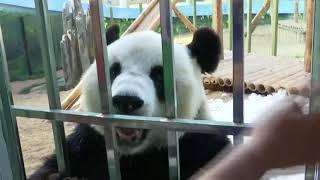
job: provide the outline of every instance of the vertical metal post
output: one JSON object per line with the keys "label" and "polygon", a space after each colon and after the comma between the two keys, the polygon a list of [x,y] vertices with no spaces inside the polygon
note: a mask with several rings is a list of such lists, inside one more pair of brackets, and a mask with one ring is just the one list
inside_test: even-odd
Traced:
{"label": "vertical metal post", "polygon": [[[24,166],[22,154],[19,137],[17,124],[16,119],[12,112],[11,105],[13,105],[13,101],[11,92],[9,84],[9,78],[7,62],[2,33],[1,26],[0,27],[0,86],[0,127],[1,129],[0,134],[0,138],[3,137],[5,144],[2,145],[6,147],[5,149],[0,149],[1,152],[7,152],[7,154],[0,154],[0,165],[1,164],[6,162],[5,159],[9,159],[11,163],[6,165],[7,169],[10,165],[10,172],[6,172],[5,176],[12,176],[13,180],[22,180],[26,179]],[[8,158],[4,157],[9,154]],[[4,156],[3,159],[1,156]]]}
{"label": "vertical metal post", "polygon": [[247,52],[250,53],[251,51],[251,37],[252,39],[251,35],[252,35],[251,31],[251,27],[252,11],[252,0],[248,0],[247,7]]}
{"label": "vertical metal post", "polygon": [[[234,84],[233,89],[233,121],[236,123],[243,123],[244,115],[243,116],[243,111],[244,105],[243,107],[244,87],[244,63],[243,65],[244,53],[243,28],[243,0],[239,0],[235,1],[236,0],[232,1],[234,9],[233,14],[234,21],[233,19],[233,26],[236,30],[237,31],[233,31],[233,80]],[[241,143],[242,139],[243,138],[235,138],[234,141],[237,145],[237,143]]]}
{"label": "vertical metal post", "polygon": [[278,14],[279,0],[273,0],[272,3],[272,55],[275,56],[277,55],[277,51],[278,35]]}
{"label": "vertical metal post", "polygon": [[229,0],[229,12],[228,21],[229,37],[229,50],[232,50],[233,48],[233,0]]}
{"label": "vertical metal post", "polygon": [[195,28],[196,26],[197,12],[197,1],[195,0],[193,0],[193,24]]}
{"label": "vertical metal post", "polygon": [[[39,30],[41,53],[42,55],[45,74],[47,85],[47,89],[49,104],[50,109],[61,109],[61,105],[58,86],[57,80],[56,67],[55,60],[56,60],[53,47],[53,42],[52,38],[51,27],[49,19],[47,0],[34,0],[35,4],[37,15],[39,19],[40,26]],[[67,173],[69,172],[68,163],[68,154],[66,149],[65,136],[64,126],[62,122],[52,121],[52,125],[54,137],[55,145],[55,149],[57,157],[59,171]]]}
{"label": "vertical metal post", "polygon": [[[166,116],[169,118],[176,118],[176,106],[175,89],[174,66],[173,53],[174,53],[172,25],[171,4],[170,0],[160,0],[160,16],[161,28],[162,46],[162,50],[164,73],[165,97],[166,109]],[[177,136],[177,132],[173,131],[168,131],[168,150],[169,168],[170,180],[180,179],[179,154],[179,145]]]}
{"label": "vertical metal post", "polygon": [[[0,180],[14,180],[13,177],[11,164],[9,159],[9,155],[6,141],[4,138],[4,132],[1,123],[0,124],[0,157],[1,161],[0,166]],[[3,116],[1,110],[0,113],[0,122],[6,120],[2,118]],[[0,97],[0,106],[2,106],[2,102]]]}
{"label": "vertical metal post", "polygon": [[[96,56],[97,71],[102,109],[102,113],[107,114],[112,113],[112,107],[111,103],[112,99],[111,88],[109,72],[109,64],[107,50],[107,42],[105,34],[103,10],[102,0],[90,0],[90,8],[92,20],[92,27],[94,36]],[[108,167],[110,179],[121,180],[121,175],[119,161],[119,156],[117,151],[116,153],[115,147],[117,146],[116,142],[116,138],[114,128],[110,123],[105,124],[104,134],[105,138],[106,148],[108,163]]]}
{"label": "vertical metal post", "polygon": [[[312,77],[311,86],[312,86],[311,90],[310,107],[310,111],[313,112],[320,112],[320,94],[318,90],[318,87],[320,83],[320,2],[316,0],[314,2],[314,28],[313,35],[312,66]],[[307,180],[311,180],[320,179],[320,176],[319,171],[320,173],[319,165],[315,165],[317,166],[307,166],[306,169],[305,179]]]}

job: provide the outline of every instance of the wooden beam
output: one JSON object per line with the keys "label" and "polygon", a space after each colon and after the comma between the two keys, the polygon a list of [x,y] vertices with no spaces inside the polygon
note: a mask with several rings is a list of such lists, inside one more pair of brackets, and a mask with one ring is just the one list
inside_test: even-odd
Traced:
{"label": "wooden beam", "polygon": [[312,49],[313,31],[313,27],[314,21],[313,23],[314,13],[314,0],[308,0],[307,3],[307,12],[306,16],[307,20],[306,39],[305,45],[304,60],[304,70],[307,72],[311,72],[312,54]]}
{"label": "wooden beam", "polygon": [[[262,7],[256,15],[252,20],[251,23],[251,33],[253,33],[256,28],[259,24],[261,19],[267,12],[270,9],[271,5],[271,0],[265,0],[265,1]],[[247,33],[245,33],[245,36],[247,36]]]}
{"label": "wooden beam", "polygon": [[177,17],[181,20],[188,29],[188,30],[193,33],[197,30],[196,29],[193,25],[175,6],[172,6],[172,8]]}
{"label": "wooden beam", "polygon": [[220,58],[223,59],[224,59],[223,48],[223,21],[222,4],[222,0],[213,0],[213,15],[212,22],[213,28],[216,32],[219,35],[222,46],[222,50]]}

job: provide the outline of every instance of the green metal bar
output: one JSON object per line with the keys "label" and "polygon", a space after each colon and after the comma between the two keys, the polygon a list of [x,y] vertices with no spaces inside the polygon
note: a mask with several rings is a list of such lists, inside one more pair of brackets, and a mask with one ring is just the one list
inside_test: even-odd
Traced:
{"label": "green metal bar", "polygon": [[[109,72],[109,64],[107,50],[107,40],[105,34],[104,20],[103,9],[103,5],[101,0],[90,0],[90,7],[95,46],[97,69],[99,87],[102,110],[102,114],[109,114],[113,112],[112,107],[112,102],[111,86]],[[104,134],[106,150],[108,162],[108,167],[110,179],[121,180],[121,175],[119,161],[119,155],[115,148],[117,145],[114,127],[112,127],[111,123],[105,123],[104,126]],[[110,122],[109,120],[105,122]]]}
{"label": "green metal bar", "polygon": [[279,4],[279,0],[273,0],[272,3],[272,54],[273,56],[277,56],[277,52],[278,38],[278,14]]}
{"label": "green metal bar", "polygon": [[234,0],[229,0],[229,10],[228,23],[229,27],[228,25],[229,33],[229,50],[232,50],[233,48],[233,5],[232,1]]}
{"label": "green metal bar", "polygon": [[[2,129],[3,129],[0,122],[0,157],[1,161],[0,166],[0,180],[13,180],[13,177],[11,169],[11,164],[9,158],[8,149],[6,145],[6,142],[3,136],[4,132]],[[2,115],[1,115],[0,116],[0,121],[4,121],[4,119],[2,119]],[[2,105],[2,102],[0,97],[0,105]],[[1,113],[0,111],[0,115]]]}
{"label": "green metal bar", "polygon": [[[0,154],[0,156],[4,156],[3,158],[5,161],[7,155],[9,155],[10,165],[10,172],[6,172],[6,176],[12,174],[13,180],[22,180],[26,179],[22,154],[19,137],[17,124],[16,119],[12,112],[11,105],[13,105],[13,101],[11,92],[9,84],[9,78],[7,62],[5,50],[2,33],[1,26],[0,29],[0,86],[0,124],[1,128],[0,137],[2,137],[6,143],[2,146],[6,146],[6,150],[1,148],[1,151],[7,151],[7,154]],[[1,157],[0,164],[5,163]]]}
{"label": "green metal bar", "polygon": [[196,26],[197,12],[197,1],[195,0],[193,0],[193,24],[195,28]]}
{"label": "green metal bar", "polygon": [[252,38],[251,27],[252,11],[252,0],[248,0],[247,7],[247,52],[250,53],[251,51],[251,46]]}
{"label": "green metal bar", "polygon": [[[320,2],[316,0],[314,2],[314,24],[313,37],[312,58],[312,72],[311,86],[312,86],[311,90],[310,107],[310,111],[313,112],[320,112],[320,94],[317,87],[319,86],[320,82]],[[315,165],[317,166],[307,166],[306,168],[305,179],[308,180],[320,179],[319,170],[319,165]]]}
{"label": "green metal bar", "polygon": [[112,123],[117,127],[134,128],[151,129],[158,128],[179,131],[197,132],[208,133],[212,133],[217,132],[213,130],[219,129],[219,132],[226,135],[237,135],[243,131],[247,132],[251,129],[251,125],[246,123],[240,124],[229,122],[221,122],[209,120],[201,120],[179,119],[171,119],[160,117],[131,116],[127,115],[115,115],[105,114],[90,112],[82,112],[62,110],[55,110],[41,109],[23,106],[14,106],[13,109],[14,114],[19,117],[25,117],[29,118],[42,119],[55,120],[67,122],[74,122],[87,124],[102,125],[102,126],[108,123]]}
{"label": "green metal bar", "polygon": [[[162,53],[163,60],[165,96],[166,118],[173,118],[177,117],[176,108],[177,104],[175,96],[175,90],[174,65],[173,55],[174,51],[173,41],[172,20],[171,9],[172,11],[171,4],[171,0],[160,0],[160,17],[161,27],[162,49]],[[180,179],[179,151],[179,144],[177,132],[173,131],[168,131],[167,136],[168,134],[168,152],[169,172],[170,180],[175,180]]]}
{"label": "green metal bar", "polygon": [[[57,80],[56,67],[55,60],[56,60],[54,52],[52,35],[50,22],[49,19],[47,0],[34,0],[37,14],[37,16],[39,19],[40,28],[39,29],[40,44],[44,67],[46,80],[47,84],[47,88],[49,104],[50,109],[61,109],[61,105]],[[66,148],[65,135],[64,126],[62,122],[52,121],[52,125],[55,145],[55,149],[57,157],[58,164],[58,168],[60,172],[69,173],[68,160],[68,154]]]}

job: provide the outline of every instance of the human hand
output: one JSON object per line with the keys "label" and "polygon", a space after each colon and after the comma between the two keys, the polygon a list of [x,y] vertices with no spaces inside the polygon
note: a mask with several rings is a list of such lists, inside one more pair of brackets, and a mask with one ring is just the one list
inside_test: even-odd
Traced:
{"label": "human hand", "polygon": [[289,97],[277,103],[277,107],[273,107],[269,109],[260,117],[262,122],[259,121],[253,131],[251,142],[248,143],[249,148],[258,158],[264,164],[266,169],[279,168],[305,164],[313,164],[320,161],[320,142],[316,141],[320,139],[320,114],[313,114],[307,115],[302,112],[302,109],[306,106],[307,102],[306,98],[297,97],[289,98]]}

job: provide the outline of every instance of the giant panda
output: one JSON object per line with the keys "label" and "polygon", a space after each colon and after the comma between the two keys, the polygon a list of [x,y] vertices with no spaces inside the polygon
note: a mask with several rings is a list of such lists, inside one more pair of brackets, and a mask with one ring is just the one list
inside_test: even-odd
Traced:
{"label": "giant panda", "polygon": [[[119,28],[116,24],[106,31],[106,36],[109,40],[107,48],[110,67],[110,72],[113,110],[117,114],[151,116],[161,117],[165,116],[165,102],[162,57],[161,34],[151,31],[135,32],[119,38]],[[192,42],[187,45],[174,44],[174,69],[176,85],[177,103],[177,114],[178,118],[197,119],[211,119],[205,94],[201,79],[201,72],[213,72],[218,66],[221,49],[219,38],[215,32],[208,28],[200,28],[194,33]],[[169,178],[167,140],[166,131],[159,129],[150,130],[123,128],[116,128],[115,132],[118,146],[116,148],[120,155],[121,176],[123,180],[165,180]],[[71,176],[80,179],[100,180],[109,179],[105,146],[103,127],[94,125],[78,124],[73,133],[68,136],[66,141],[70,160]],[[179,153],[180,157],[181,179],[187,179],[219,153],[229,142],[228,138],[221,134],[206,134],[185,132],[179,139],[180,148]],[[96,68],[96,63],[93,63],[82,77],[83,82],[80,101],[81,111],[101,112],[101,106]],[[59,174],[55,155],[51,155],[37,171],[30,176],[29,180],[42,179],[64,179],[65,174]]]}

